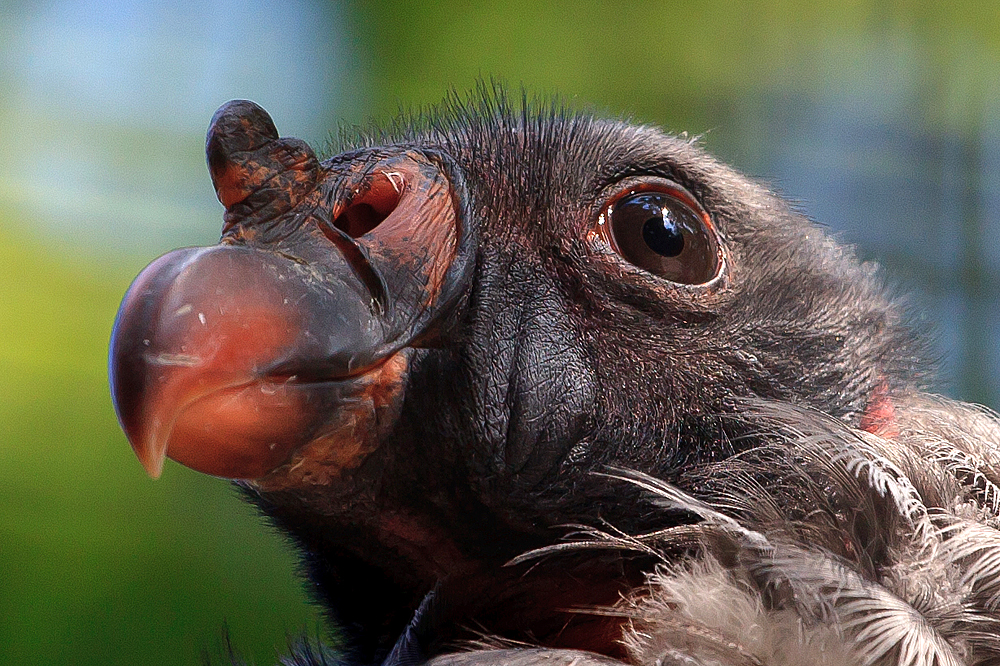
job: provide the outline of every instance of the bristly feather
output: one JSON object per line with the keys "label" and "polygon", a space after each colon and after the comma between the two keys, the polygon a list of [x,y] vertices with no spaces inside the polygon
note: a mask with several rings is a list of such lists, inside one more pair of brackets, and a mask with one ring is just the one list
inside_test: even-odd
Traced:
{"label": "bristly feather", "polygon": [[[349,662],[344,659],[343,655],[324,645],[320,639],[304,635],[294,639],[289,639],[288,646],[288,654],[280,657],[277,666],[348,666]],[[233,646],[229,630],[224,628],[222,637],[221,650],[221,662],[232,666],[248,666],[248,663],[240,652]],[[212,666],[216,661],[206,649],[202,654],[202,666]]]}
{"label": "bristly feather", "polygon": [[[920,398],[903,408],[901,434],[888,440],[853,428],[827,415],[786,404],[760,403],[748,405],[743,417],[757,424],[765,444],[725,461],[693,470],[697,491],[691,494],[645,474],[613,469],[607,476],[641,487],[655,506],[692,513],[698,522],[644,535],[628,535],[576,526],[568,542],[526,554],[518,560],[556,556],[575,547],[621,549],[661,553],[662,563],[650,576],[646,587],[614,608],[598,612],[622,613],[631,622],[622,640],[634,664],[706,664],[924,666],[1000,663],[1000,532],[996,528],[996,468],[989,443],[1000,434],[1000,424],[990,413],[937,398]],[[969,428],[953,417],[968,414]],[[963,457],[939,454],[944,450],[960,451]]]}

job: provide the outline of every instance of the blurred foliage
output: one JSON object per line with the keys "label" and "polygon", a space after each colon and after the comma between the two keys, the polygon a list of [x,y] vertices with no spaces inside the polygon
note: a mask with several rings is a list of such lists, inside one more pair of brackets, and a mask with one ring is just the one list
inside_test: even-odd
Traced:
{"label": "blurred foliage", "polygon": [[[288,634],[317,631],[317,612],[307,604],[290,551],[225,484],[169,463],[162,479],[152,484],[141,471],[114,419],[105,376],[107,340],[118,303],[130,280],[152,256],[109,256],[79,243],[89,234],[85,226],[56,238],[31,235],[34,211],[0,210],[0,629],[0,663],[197,664],[202,649],[216,650],[226,623],[236,646],[259,664],[273,663]],[[544,98],[557,95],[571,105],[701,134],[709,148],[750,171],[767,169],[761,146],[771,139],[758,104],[763,96],[820,96],[870,68],[870,45],[904,35],[920,46],[911,54],[928,95],[913,122],[931,132],[977,132],[983,121],[969,90],[996,97],[996,77],[992,65],[1000,54],[1000,13],[990,3],[972,2],[711,2],[512,2],[464,3],[426,0],[422,2],[355,2],[346,14],[330,5],[330,14],[347,21],[355,59],[337,66],[351,80],[339,86],[356,96],[344,121],[357,124],[369,115],[382,121],[404,108],[437,103],[450,88],[463,93],[490,76]],[[162,160],[150,174],[192,196],[181,176],[196,168],[206,183],[198,135],[184,138],[109,125],[97,130],[111,154],[95,154],[95,160],[114,160],[139,174],[143,162]],[[140,209],[146,204],[142,183],[127,178],[114,185],[135,196],[115,201]],[[196,230],[177,243],[204,242],[211,232]],[[10,36],[10,24],[0,18],[0,37]],[[86,200],[79,205],[101,210],[102,201]],[[176,210],[199,210],[182,198]],[[0,61],[0,84],[10,81]]]}
{"label": "blurred foliage", "polygon": [[[925,77],[956,70],[963,76],[996,78],[993,65],[1000,56],[1000,10],[991,3],[963,0],[950,4],[927,1],[898,2],[773,0],[769,2],[674,1],[638,0],[627,2],[578,1],[571,4],[524,0],[462,4],[444,0],[415,3],[361,2],[356,13],[358,47],[368,54],[371,106],[382,118],[407,105],[437,103],[445,90],[469,91],[482,77],[497,77],[535,93],[557,95],[582,107],[664,125],[672,130],[700,134],[720,126],[731,129],[744,98],[759,96],[761,89],[777,89],[804,94],[817,94],[872,67],[865,47],[900,34],[911,35],[920,46],[917,54]],[[927,122],[939,131],[964,120],[954,118],[955,98],[944,93],[927,110]]]}

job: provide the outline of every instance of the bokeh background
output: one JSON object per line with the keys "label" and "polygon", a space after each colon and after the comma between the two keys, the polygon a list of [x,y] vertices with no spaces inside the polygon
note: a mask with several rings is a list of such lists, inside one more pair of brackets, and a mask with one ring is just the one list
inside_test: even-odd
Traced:
{"label": "bokeh background", "polygon": [[204,130],[215,108],[230,98],[252,98],[270,110],[282,132],[322,145],[332,131],[438,101],[450,90],[469,91],[480,78],[493,76],[546,98],[559,94],[569,105],[700,135],[709,150],[784,192],[907,289],[935,335],[944,392],[996,406],[1000,398],[998,286],[1000,235],[1000,12],[993,3],[968,1],[650,2],[369,2],[218,0],[197,3],[124,0],[0,1],[0,664],[199,664],[203,650],[218,654],[224,623],[238,648],[258,664],[272,663],[289,634],[326,634],[294,575],[294,557],[225,484],[168,463],[161,481],[147,480],[117,427],[105,380],[107,339],[119,299],[135,273],[151,258],[175,246],[213,243],[222,222],[203,159]]}

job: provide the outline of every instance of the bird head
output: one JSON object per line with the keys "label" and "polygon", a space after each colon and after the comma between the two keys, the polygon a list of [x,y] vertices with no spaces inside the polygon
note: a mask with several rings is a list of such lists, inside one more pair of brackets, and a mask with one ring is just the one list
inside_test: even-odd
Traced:
{"label": "bird head", "polygon": [[629,492],[599,474],[610,467],[632,468],[684,486],[690,469],[753,446],[752,428],[731,417],[748,397],[808,405],[857,424],[877,400],[915,382],[911,335],[872,269],[769,191],[706,155],[693,141],[646,127],[543,108],[515,107],[501,93],[445,108],[398,131],[367,137],[325,161],[300,140],[281,138],[266,111],[248,101],[229,102],[213,118],[207,138],[208,169],[226,214],[219,245],[177,250],[156,259],[135,280],[121,304],[111,342],[110,379],[119,419],[142,465],[155,478],[167,457],[205,473],[233,479],[302,549],[320,597],[372,647],[398,631],[429,589],[461,580],[461,614],[494,631],[515,624],[534,636],[573,634],[553,609],[609,602],[635,578],[621,562],[611,583],[597,585],[585,569],[539,575],[553,601],[527,608],[524,572],[503,567],[515,555],[557,540],[559,526],[607,521],[625,530],[651,529],[665,519],[630,502]]}

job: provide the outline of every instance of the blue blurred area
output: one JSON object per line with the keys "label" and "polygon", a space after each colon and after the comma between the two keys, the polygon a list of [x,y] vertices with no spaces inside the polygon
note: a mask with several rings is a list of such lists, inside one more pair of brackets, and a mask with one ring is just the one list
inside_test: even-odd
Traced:
{"label": "blue blurred area", "polygon": [[892,29],[875,40],[865,33],[844,35],[817,49],[817,60],[823,63],[825,88],[809,92],[790,86],[774,87],[743,98],[740,118],[756,127],[763,140],[754,147],[756,161],[749,168],[799,203],[804,211],[833,230],[843,241],[857,245],[862,256],[883,263],[895,283],[912,294],[913,310],[923,316],[942,357],[939,390],[996,406],[1000,395],[1000,382],[994,370],[1000,366],[1000,345],[993,331],[1000,331],[996,305],[1000,294],[1000,172],[995,168],[1000,149],[997,121],[1000,108],[993,75],[982,69],[991,57],[983,45],[963,44],[955,55],[961,62],[932,60],[913,32]]}
{"label": "blue blurred area", "polygon": [[207,121],[217,107],[230,98],[252,97],[281,119],[283,130],[321,144],[338,117],[355,114],[361,107],[350,45],[340,11],[303,0],[275,3],[250,0],[217,0],[213,2],[161,2],[62,0],[38,5],[23,3],[4,14],[6,39],[0,43],[5,93],[0,99],[0,114],[7,130],[0,134],[0,204],[24,213],[34,230],[76,243],[113,252],[151,252],[181,243],[212,242],[219,224],[220,209],[206,175],[202,148]]}
{"label": "blue blurred area", "polygon": [[237,645],[258,663],[272,663],[287,634],[316,629],[317,617],[294,578],[293,554],[221,483],[170,464],[156,484],[144,477],[115,421],[105,381],[106,344],[119,298],[142,265],[168,248],[215,242],[222,218],[204,163],[203,136],[214,109],[230,98],[251,98],[269,110],[282,134],[302,137],[320,149],[339,125],[391,118],[401,108],[423,107],[491,75],[545,99],[558,94],[568,105],[697,134],[713,153],[773,185],[869,259],[878,260],[924,314],[921,324],[936,331],[945,391],[960,397],[1000,405],[1000,313],[1000,26],[1000,9],[975,1],[897,3],[775,0],[765,3],[710,2],[706,0],[550,3],[529,2],[352,2],[225,0],[198,3],[107,0],[0,1],[0,481],[0,663],[197,663],[202,649],[216,650],[226,621]]}

